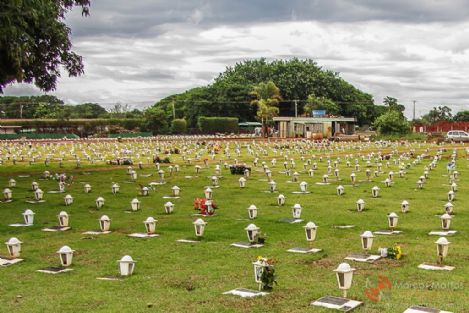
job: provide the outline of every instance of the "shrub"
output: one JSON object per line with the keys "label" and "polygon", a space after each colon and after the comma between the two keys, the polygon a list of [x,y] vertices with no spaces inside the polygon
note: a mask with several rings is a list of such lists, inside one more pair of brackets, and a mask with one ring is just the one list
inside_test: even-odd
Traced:
{"label": "shrub", "polygon": [[174,134],[182,134],[187,132],[187,123],[185,119],[175,119],[172,121],[171,128],[171,132]]}
{"label": "shrub", "polygon": [[203,116],[198,118],[198,125],[200,129],[203,133],[217,133],[215,132],[227,133],[238,132],[238,118],[230,117],[207,117]]}

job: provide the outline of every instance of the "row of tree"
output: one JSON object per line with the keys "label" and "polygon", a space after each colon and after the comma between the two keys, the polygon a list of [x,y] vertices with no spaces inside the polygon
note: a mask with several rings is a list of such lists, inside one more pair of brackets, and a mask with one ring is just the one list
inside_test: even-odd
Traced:
{"label": "row of tree", "polygon": [[51,95],[43,95],[41,96],[22,96],[18,97],[12,96],[6,96],[0,97],[0,118],[6,118],[29,119],[33,118],[40,119],[63,119],[61,120],[74,119],[111,118],[134,118],[143,116],[143,112],[137,109],[132,109],[127,105],[117,104],[108,110],[96,103],[86,103],[75,105],[68,105],[56,97]]}

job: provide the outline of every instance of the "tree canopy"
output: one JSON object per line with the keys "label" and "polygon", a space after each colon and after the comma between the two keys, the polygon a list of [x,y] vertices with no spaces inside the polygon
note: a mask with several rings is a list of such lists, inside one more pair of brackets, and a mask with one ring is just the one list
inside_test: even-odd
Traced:
{"label": "tree canopy", "polygon": [[21,1],[15,0],[2,0],[0,4],[0,94],[6,85],[15,82],[33,83],[42,90],[46,91],[55,90],[58,77],[60,77],[60,67],[64,67],[71,77],[83,74],[83,67],[82,58],[71,50],[72,46],[70,38],[71,29],[64,23],[65,14],[75,6],[81,6],[83,15],[89,15],[90,0],[25,0]]}
{"label": "tree canopy", "polygon": [[[198,116],[227,116],[238,117],[240,121],[253,121],[256,117],[256,108],[249,104],[253,99],[251,92],[255,86],[272,81],[280,90],[279,115],[294,115],[294,104],[298,102],[298,114],[304,114],[309,95],[313,95],[335,110],[333,114],[356,117],[360,124],[370,124],[377,117],[372,96],[359,90],[341,78],[338,73],[323,69],[310,59],[303,60],[295,58],[288,60],[275,60],[269,63],[265,58],[254,60],[247,60],[230,67],[216,77],[213,83],[207,86],[191,89],[181,94],[172,95],[154,104],[164,112],[168,123],[172,118],[172,108],[174,104],[177,118],[185,118],[188,122],[189,127],[195,127]],[[333,102],[338,106],[332,106]]]}

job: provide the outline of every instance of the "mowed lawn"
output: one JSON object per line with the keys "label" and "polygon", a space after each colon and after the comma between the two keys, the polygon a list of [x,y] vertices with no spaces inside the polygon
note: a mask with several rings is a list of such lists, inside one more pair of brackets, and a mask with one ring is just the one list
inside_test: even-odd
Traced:
{"label": "mowed lawn", "polygon": [[[0,269],[0,312],[331,312],[310,305],[311,301],[326,295],[342,296],[333,271],[348,253],[361,252],[360,234],[364,231],[387,229],[387,213],[396,212],[399,216],[398,229],[404,233],[394,236],[376,236],[372,251],[399,243],[406,257],[398,261],[386,259],[370,264],[348,261],[356,269],[349,297],[363,301],[364,305],[355,312],[402,312],[411,305],[418,304],[454,312],[469,312],[469,256],[468,233],[469,173],[465,147],[456,145],[441,146],[421,144],[380,146],[372,144],[340,144],[340,149],[320,150],[315,146],[298,143],[283,143],[283,148],[271,144],[240,143],[240,156],[236,155],[234,142],[225,142],[213,161],[204,145],[197,147],[192,143],[171,142],[163,145],[188,149],[185,162],[182,153],[169,156],[173,166],[178,164],[181,170],[170,175],[167,164],[160,164],[165,173],[166,184],[157,186],[147,197],[139,195],[140,187],[159,180],[156,167],[150,161],[149,154],[139,156],[143,163],[143,169],[133,166],[139,175],[137,181],[131,181],[126,166],[107,165],[102,162],[90,163],[83,154],[90,151],[88,147],[75,148],[76,154],[81,156],[81,168],[77,168],[70,155],[71,145],[59,146],[53,153],[65,152],[64,168],[60,168],[55,160],[46,168],[41,158],[31,165],[26,160],[15,165],[3,155],[4,162],[0,169],[0,186],[6,188],[11,177],[17,181],[17,187],[13,188],[13,203],[0,203],[0,239],[3,243],[11,237],[18,237],[23,243],[21,263]],[[428,231],[441,229],[439,215],[443,214],[449,188],[446,166],[452,152],[457,149],[458,189],[454,203],[452,226],[459,233],[448,238],[451,243],[446,263],[457,268],[451,272],[435,272],[418,269],[419,263],[436,263],[436,236],[429,236]],[[274,258],[278,284],[270,295],[261,298],[247,299],[221,294],[226,291],[239,287],[255,289],[252,263],[259,256]],[[210,176],[214,175],[216,163],[222,168],[219,188],[213,188],[213,198],[219,208],[215,216],[204,218],[207,223],[203,239],[197,244],[176,243],[177,239],[194,239],[193,223],[194,219],[193,199],[204,196],[204,187],[211,184]],[[75,250],[71,272],[55,275],[36,272],[40,268],[60,265],[56,251],[64,244]],[[230,246],[232,242],[247,241],[245,226],[255,223],[267,237],[266,245],[258,249],[243,249]],[[286,252],[291,247],[308,247],[303,227],[310,220],[318,225],[317,238],[313,245],[324,250],[312,256]],[[101,276],[118,275],[117,259],[130,254],[137,263],[133,276],[117,281],[103,281],[95,279]],[[380,175],[368,182],[365,175],[367,164],[364,158],[371,152],[371,174],[376,169],[375,158],[380,150],[386,154],[396,151],[389,161],[389,168],[383,160]],[[234,164],[234,159],[253,167],[244,189],[239,188],[239,175],[231,175],[223,163]],[[365,294],[366,288],[377,288],[378,274],[387,277],[393,285],[378,302],[372,302]],[[75,177],[63,194],[47,193],[58,188],[58,181],[40,179],[44,170]],[[145,231],[143,221],[150,216],[156,217],[158,238],[139,239],[127,237],[129,233]],[[40,231],[44,227],[58,225],[57,216],[62,209],[69,212],[72,230],[54,233]],[[421,190],[415,184],[439,149],[444,149],[442,157]],[[111,218],[111,234],[98,236],[82,235],[84,231],[99,229],[98,220],[104,213]],[[339,157],[340,181],[336,181],[333,171],[329,174],[330,185],[318,185],[327,170],[327,156],[333,162]],[[298,183],[289,183],[293,179],[282,173],[285,153],[295,161],[295,170],[300,174]],[[291,208],[296,202],[302,205],[304,222],[297,224],[278,222],[282,218],[292,216]],[[34,226],[16,228],[7,225],[22,222],[22,214],[27,208],[36,212]],[[44,192],[45,203],[30,204],[25,201],[33,196],[31,182],[36,181]],[[269,193],[266,177],[260,165],[265,160],[277,184],[278,193]],[[401,165],[410,164],[403,179],[398,174],[400,165],[394,162],[401,154],[412,150],[413,156],[401,159]],[[350,174],[354,169],[355,159],[359,159],[360,171],[356,172],[358,184],[351,187]],[[249,221],[247,209],[253,203],[259,208],[257,220]],[[128,214],[131,200],[137,197],[141,202],[141,211]],[[181,199],[164,199],[175,185],[181,188]],[[383,183],[390,170],[395,173],[393,187],[386,188]],[[164,215],[164,204],[171,200],[175,205],[174,214]],[[300,181],[307,181],[311,194],[298,194]],[[360,213],[355,210],[355,202],[360,198],[366,201],[366,210]],[[410,202],[410,212],[401,214],[400,205],[404,199]],[[105,198],[105,207],[97,210],[94,202],[99,195]],[[279,192],[286,196],[286,205],[281,208],[276,205]],[[115,144],[119,146],[142,151],[142,144]],[[380,197],[372,199],[371,188],[376,185],[381,188]],[[66,193],[75,197],[71,207],[63,204]],[[253,166],[254,155],[248,153],[247,144],[258,156],[258,167]],[[114,196],[110,190],[113,183],[120,184],[120,192]],[[345,185],[345,195],[336,196],[336,186]],[[357,225],[350,229],[338,229],[331,227],[338,224]],[[318,168],[311,178],[307,172],[315,162]],[[84,193],[84,183],[92,185],[92,193]],[[161,145],[157,142],[144,144],[146,148]],[[420,162],[415,162],[417,155],[427,154]],[[201,172],[196,175],[194,165],[201,165]],[[108,155],[114,148],[102,145]],[[7,249],[3,244],[0,255],[7,255]],[[228,144],[230,157],[223,152]],[[205,158],[209,159],[207,168],[203,162]],[[275,166],[270,163],[274,157],[277,161]],[[309,158],[312,163],[303,168]],[[349,155],[350,167],[345,166]]]}

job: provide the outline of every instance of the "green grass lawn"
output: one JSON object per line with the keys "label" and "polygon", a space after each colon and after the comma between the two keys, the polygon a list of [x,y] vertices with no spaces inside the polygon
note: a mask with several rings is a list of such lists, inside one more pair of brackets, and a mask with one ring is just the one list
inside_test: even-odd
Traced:
{"label": "green grass lawn", "polygon": [[[1,145],[3,164],[0,168],[0,187],[7,187],[9,178],[17,179],[17,187],[12,188],[14,201],[10,203],[0,203],[0,240],[6,241],[11,237],[18,237],[23,243],[21,263],[0,269],[0,312],[331,312],[308,304],[324,295],[342,296],[333,271],[348,253],[361,252],[360,234],[366,230],[387,229],[387,213],[396,212],[399,216],[398,229],[404,233],[394,236],[375,236],[373,251],[399,243],[406,256],[400,261],[386,259],[370,264],[348,261],[357,269],[348,296],[366,303],[355,312],[402,312],[413,303],[455,312],[469,312],[468,226],[469,174],[464,147],[416,144],[379,147],[374,145],[342,144],[332,151],[302,144],[290,144],[289,151],[266,143],[250,144],[252,149],[259,154],[259,167],[253,167],[245,189],[238,188],[239,175],[232,175],[222,166],[226,162],[233,165],[235,159],[251,166],[255,156],[249,154],[245,143],[241,143],[241,156],[235,156],[235,144],[230,142],[231,159],[223,153],[224,145],[213,161],[204,147],[187,142],[160,143],[144,142],[94,145],[33,146],[32,156],[37,155],[37,162],[30,164],[25,160],[14,165],[6,157],[11,146]],[[417,269],[419,263],[436,263],[436,236],[426,235],[430,230],[440,230],[440,221],[449,188],[446,164],[452,151],[458,149],[457,170],[459,174],[452,226],[459,233],[448,238],[451,242],[446,263],[457,268],[451,272],[434,272]],[[397,151],[401,153],[415,150],[414,158],[401,160],[403,164],[411,164],[428,148],[428,155],[434,156],[439,148],[446,148],[442,158],[421,190],[416,188],[416,182],[432,159],[428,157],[408,168],[404,178],[398,177],[399,167],[391,158],[388,169],[384,160],[380,176],[367,183],[365,173],[366,161],[359,157],[371,153]],[[193,239],[193,198],[202,197],[219,160],[222,168],[220,188],[213,189],[213,197],[219,208],[215,216],[204,218],[207,223],[204,237],[199,244],[176,243],[176,239]],[[260,255],[274,259],[278,283],[271,294],[262,298],[246,299],[221,294],[238,287],[257,289],[251,264]],[[139,195],[140,186],[159,180],[156,167],[148,162],[157,147],[162,153],[173,145],[185,150],[192,163],[184,162],[181,154],[170,155],[171,163],[180,165],[180,171],[169,175],[168,164],[161,164],[167,184],[158,186],[147,198]],[[134,159],[144,162],[144,169],[133,166],[139,176],[136,182],[131,182],[125,166],[110,166],[101,161],[91,164],[85,156],[102,155],[105,160],[126,146],[134,151]],[[258,249],[231,248],[230,243],[247,240],[244,228],[253,222],[268,236],[266,245]],[[56,251],[64,244],[75,250],[71,272],[55,275],[36,272],[39,268],[60,265]],[[313,255],[294,254],[285,251],[293,247],[307,247],[303,226],[313,220],[319,227],[314,245],[324,251]],[[118,275],[117,260],[128,253],[137,262],[134,275],[119,281],[99,281],[98,276]],[[285,151],[295,162],[300,181],[308,181],[310,194],[292,194],[299,189],[299,183],[288,183],[291,178],[282,173]],[[46,192],[59,189],[57,181],[40,179],[45,169],[52,173],[63,172],[75,178],[64,194],[50,194]],[[365,294],[365,289],[377,287],[378,274],[386,276],[394,286],[378,302],[372,302]],[[286,205],[280,208],[276,205],[278,193],[267,193],[268,185],[261,167],[262,160],[268,165],[279,190],[286,198]],[[129,233],[145,231],[143,221],[149,216],[156,217],[158,238],[139,239],[127,237]],[[44,227],[57,225],[57,215],[63,209],[70,214],[72,231],[51,233],[40,231]],[[316,185],[327,171],[327,155],[334,161],[339,156],[340,182],[330,173],[330,185]],[[96,236],[81,235],[83,231],[99,229],[98,220],[104,213],[111,218],[111,234]],[[292,216],[291,207],[296,203],[302,204],[304,223],[290,224],[279,222],[280,218]],[[164,214],[165,195],[170,195],[173,185],[181,187],[181,199],[168,199],[176,205],[172,215]],[[22,222],[22,212],[29,208],[36,213],[34,226],[23,228],[8,227],[9,224]],[[44,192],[45,203],[29,204],[24,201],[33,196],[30,185],[34,179]],[[53,158],[48,168],[43,165],[44,154],[58,156],[63,152],[64,168],[60,168]],[[361,166],[357,175],[358,185],[352,188],[349,177],[357,157]],[[302,166],[310,158],[319,166],[312,178]],[[141,210],[134,213],[124,212],[136,196],[141,202]],[[259,208],[257,220],[249,221],[247,209],[253,203]],[[390,170],[396,173],[393,186],[386,189],[383,182]],[[366,210],[360,213],[355,210],[355,203],[360,197],[366,201]],[[409,200],[410,213],[400,213],[400,202]],[[97,196],[105,197],[105,206],[98,211],[95,206]],[[371,188],[376,185],[381,188],[380,198],[371,198]],[[71,207],[64,204],[65,193],[75,197]],[[334,229],[334,224],[354,224],[353,229]],[[110,189],[114,182],[120,183],[120,192],[114,196]],[[72,153],[81,157],[81,168],[75,168]],[[336,196],[336,186],[345,185],[345,195]],[[87,194],[82,190],[85,183],[91,184],[92,192]],[[346,156],[352,154],[350,168],[346,167]],[[193,167],[197,164],[203,167],[198,176]],[[203,166],[203,158],[210,159],[208,169]],[[0,255],[7,255],[4,244],[0,249]],[[28,153],[30,147],[22,146],[21,151]],[[270,163],[273,158],[278,159],[275,167]],[[372,158],[372,172],[376,169]],[[31,177],[19,177],[26,173]]]}

